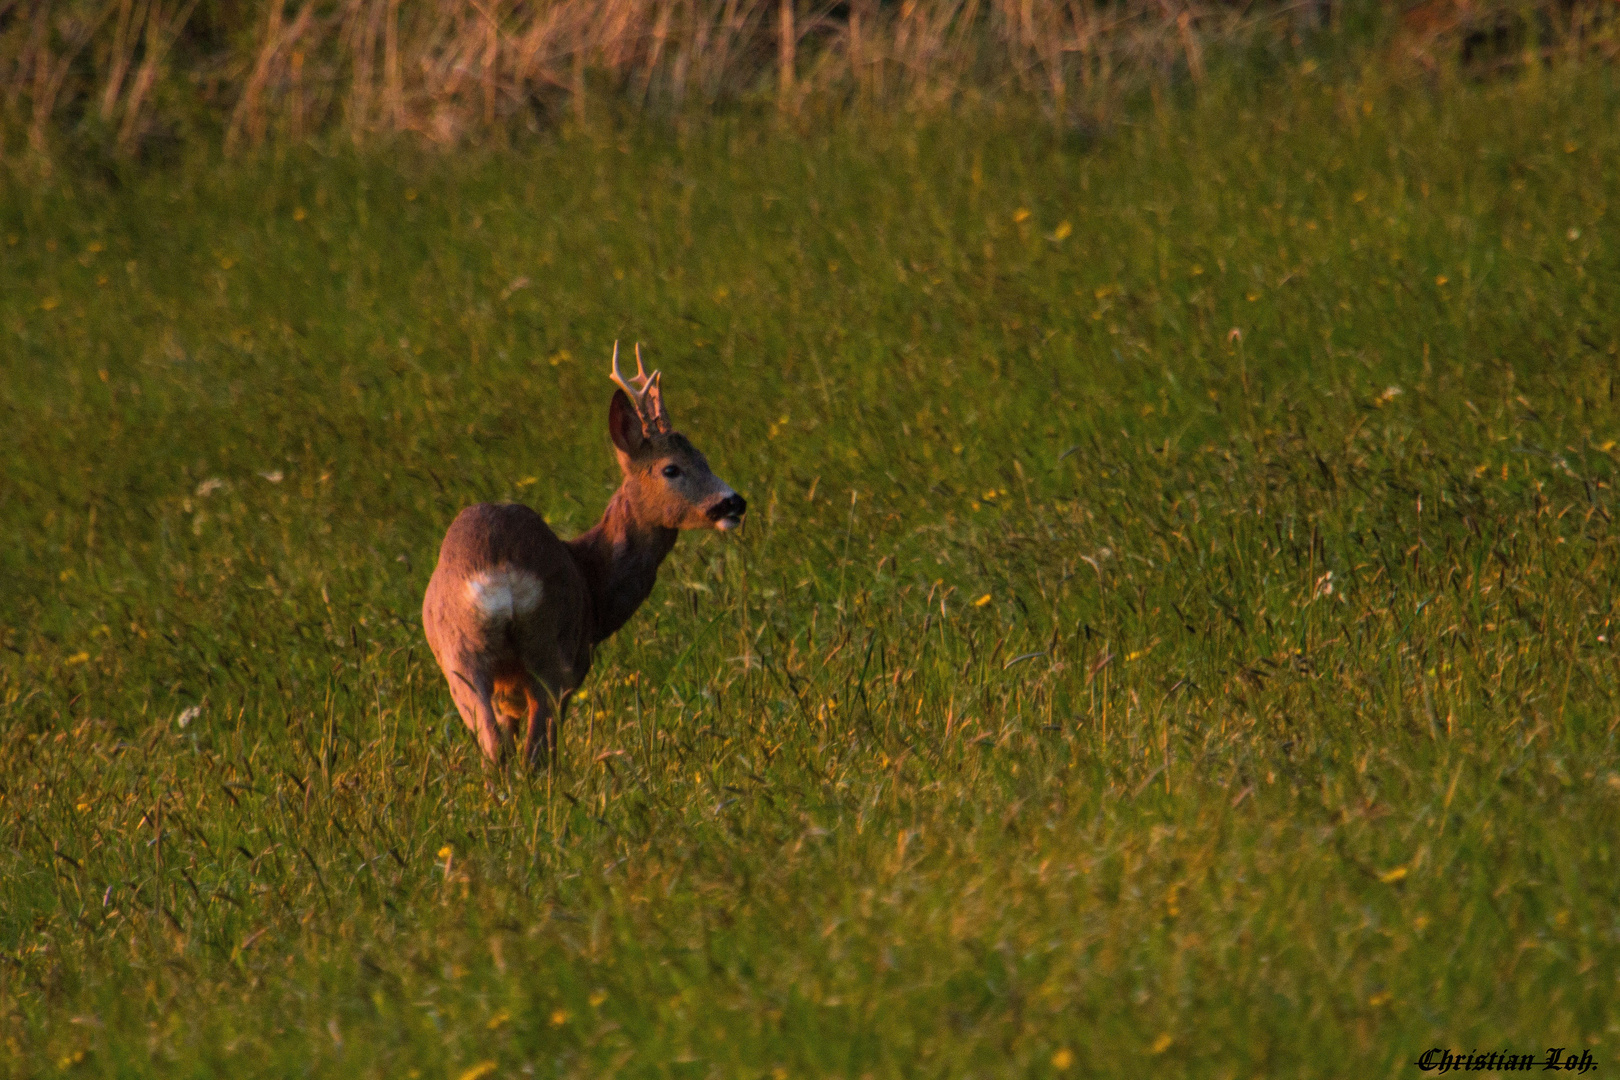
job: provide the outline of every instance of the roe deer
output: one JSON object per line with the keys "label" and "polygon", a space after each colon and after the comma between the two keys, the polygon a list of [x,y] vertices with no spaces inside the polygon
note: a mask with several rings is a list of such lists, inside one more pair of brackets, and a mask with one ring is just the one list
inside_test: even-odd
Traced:
{"label": "roe deer", "polygon": [[[661,372],[645,373],[637,346],[637,375],[628,381],[619,370],[615,343],[610,377],[617,386],[609,406],[608,428],[624,478],[598,524],[568,542],[560,540],[536,511],[520,504],[479,504],[463,510],[449,527],[423,601],[423,620],[428,642],[446,677],[458,711],[491,762],[500,762],[522,719],[526,719],[525,756],[532,766],[543,743],[554,762],[561,719],[568,699],[590,671],[594,646],[618,630],[651,593],[659,567],[682,529],[713,528],[724,532],[742,525],[746,501],[713,473],[702,453],[672,427],[661,396]],[[509,707],[497,713],[497,699]]]}

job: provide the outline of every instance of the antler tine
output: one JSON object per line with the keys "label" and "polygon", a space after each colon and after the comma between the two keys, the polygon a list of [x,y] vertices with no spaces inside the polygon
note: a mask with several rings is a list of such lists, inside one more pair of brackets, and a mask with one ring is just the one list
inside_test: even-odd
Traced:
{"label": "antler tine", "polygon": [[643,391],[633,386],[624,376],[619,367],[618,360],[618,343],[616,339],[613,348],[610,377],[613,382],[625,391],[637,409],[638,413],[642,411]]}
{"label": "antler tine", "polygon": [[661,371],[655,369],[649,376],[642,367],[638,341],[636,348],[639,373],[649,407],[648,423],[660,433],[671,433],[673,427],[663,402],[661,391]]}
{"label": "antler tine", "polygon": [[638,369],[637,375],[629,380],[624,376],[618,364],[618,344],[616,340],[612,357],[610,378],[629,397],[646,433],[651,434],[656,433],[667,434],[673,430],[662,401],[660,388],[661,372],[655,371],[650,375],[646,372],[640,356],[639,343],[635,347]]}

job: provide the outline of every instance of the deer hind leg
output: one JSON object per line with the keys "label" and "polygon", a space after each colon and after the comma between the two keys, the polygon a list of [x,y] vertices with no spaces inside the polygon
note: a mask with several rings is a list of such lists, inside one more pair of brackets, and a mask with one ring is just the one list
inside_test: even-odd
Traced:
{"label": "deer hind leg", "polygon": [[446,671],[452,697],[464,722],[476,737],[483,752],[490,762],[497,763],[502,759],[505,745],[493,703],[493,683],[487,675],[470,674],[459,668],[452,668]]}
{"label": "deer hind leg", "polygon": [[526,675],[513,676],[509,674],[504,676],[497,675],[493,681],[492,701],[504,743],[516,743],[519,726],[529,712],[529,694],[526,684]]}
{"label": "deer hind leg", "polygon": [[524,748],[525,758],[531,767],[537,765],[543,746],[550,764],[555,765],[557,759],[558,735],[572,689],[553,691],[546,683],[530,676],[525,684],[528,696],[528,724]]}

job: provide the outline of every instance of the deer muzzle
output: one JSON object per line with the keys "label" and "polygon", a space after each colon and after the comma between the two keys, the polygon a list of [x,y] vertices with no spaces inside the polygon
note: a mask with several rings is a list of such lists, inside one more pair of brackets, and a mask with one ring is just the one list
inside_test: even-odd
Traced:
{"label": "deer muzzle", "polygon": [[746,500],[740,495],[733,493],[708,508],[707,515],[718,531],[729,531],[740,526],[746,510]]}

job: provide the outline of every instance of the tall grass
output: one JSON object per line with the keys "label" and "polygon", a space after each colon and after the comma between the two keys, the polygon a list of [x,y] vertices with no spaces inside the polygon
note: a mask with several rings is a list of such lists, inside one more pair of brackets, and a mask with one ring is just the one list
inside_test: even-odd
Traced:
{"label": "tall grass", "polygon": [[[0,925],[0,1075],[522,1076],[1407,1075],[1427,1047],[1595,1050],[1603,1070],[1620,1067],[1620,780],[1616,506],[1620,89],[1604,69],[1426,88],[1295,67],[1258,86],[1212,73],[1197,100],[1151,107],[1094,144],[1012,116],[918,126],[869,116],[812,131],[726,122],[679,131],[578,128],[512,152],[206,158],[109,188],[69,179],[6,187],[0,211]],[[422,643],[417,607],[444,525],[469,501],[521,498],[569,533],[593,520],[616,479],[604,429],[606,349],[615,337],[650,342],[676,419],[755,508],[744,536],[683,539],[648,606],[602,652],[550,773],[486,772]]]}
{"label": "tall grass", "polygon": [[[1302,35],[1345,24],[1344,6],[1333,2],[1234,4],[1188,0],[856,0],[835,4],[785,0],[437,0],[421,3],[380,0],[0,0],[0,147],[30,146],[37,157],[65,144],[127,157],[177,138],[221,139],[228,149],[335,133],[358,141],[405,132],[445,146],[516,130],[550,128],[593,107],[667,115],[740,102],[765,103],[788,112],[861,103],[936,112],[975,94],[1010,94],[1040,103],[1054,122],[1093,124],[1135,90],[1204,79],[1209,49],[1296,51]],[[1609,5],[1584,0],[1472,4],[1432,0],[1410,13],[1404,48],[1430,67],[1455,61],[1458,43],[1493,43],[1492,57],[1520,64],[1528,56],[1610,49]],[[1350,6],[1350,22],[1371,26],[1381,20],[1377,6]]]}

